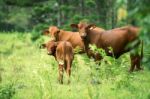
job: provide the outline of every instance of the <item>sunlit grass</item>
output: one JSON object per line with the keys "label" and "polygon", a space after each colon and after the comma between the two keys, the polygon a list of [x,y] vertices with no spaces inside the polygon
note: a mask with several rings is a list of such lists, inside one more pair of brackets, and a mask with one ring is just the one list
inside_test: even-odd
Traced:
{"label": "sunlit grass", "polygon": [[[129,54],[124,55],[117,60],[110,58],[106,58],[110,61],[108,64],[103,61],[99,67],[93,60],[88,58],[85,54],[80,55],[76,54],[73,62],[71,80],[71,84],[67,85],[66,73],[64,79],[64,85],[59,84],[57,80],[58,76],[58,70],[57,63],[53,56],[48,56],[45,49],[39,49],[40,44],[45,42],[49,39],[43,36],[34,42],[31,39],[31,35],[28,33],[24,34],[16,33],[10,33],[6,34],[2,33],[4,34],[0,34],[0,91],[0,99],[8,99],[8,97],[12,97],[14,99],[101,99],[99,98],[106,99],[150,99],[150,76],[149,78],[150,73],[145,66],[144,71],[134,72],[130,74],[128,72],[129,66],[130,68]],[[9,92],[13,92],[13,95],[7,94]],[[12,87],[8,86],[12,85]]]}

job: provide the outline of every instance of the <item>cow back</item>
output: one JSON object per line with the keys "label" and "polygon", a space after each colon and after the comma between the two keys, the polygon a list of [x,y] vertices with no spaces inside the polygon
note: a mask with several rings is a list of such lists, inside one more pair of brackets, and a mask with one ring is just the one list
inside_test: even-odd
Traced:
{"label": "cow back", "polygon": [[69,42],[63,41],[62,41],[58,43],[56,50],[56,58],[58,61],[62,61],[68,59],[66,60],[71,59],[73,58],[73,50],[72,46]]}
{"label": "cow back", "polygon": [[79,47],[81,50],[84,50],[84,44],[79,34],[79,32],[77,32],[65,31],[61,30],[58,36],[60,42],[61,41],[67,41],[71,43],[73,48]]}

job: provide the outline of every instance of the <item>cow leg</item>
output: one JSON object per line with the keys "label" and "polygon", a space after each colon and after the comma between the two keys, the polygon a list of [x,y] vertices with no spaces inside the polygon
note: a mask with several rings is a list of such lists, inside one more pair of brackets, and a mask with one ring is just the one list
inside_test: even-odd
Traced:
{"label": "cow leg", "polygon": [[131,66],[129,72],[133,72],[133,71],[135,68],[136,63],[135,65],[136,62],[136,57],[134,55],[130,55],[131,62]]}
{"label": "cow leg", "polygon": [[99,61],[102,60],[102,56],[100,56],[97,52],[94,57],[95,61]]}
{"label": "cow leg", "polygon": [[66,71],[68,78],[68,84],[70,84],[70,80],[71,70],[71,66],[72,62],[71,61],[67,61],[67,66]]}
{"label": "cow leg", "polygon": [[63,65],[61,64],[59,64],[59,79],[58,77],[59,83],[63,84]]}
{"label": "cow leg", "polygon": [[141,57],[139,56],[137,56],[136,63],[136,69],[138,70],[142,70],[144,69],[140,67],[141,63]]}
{"label": "cow leg", "polygon": [[[103,59],[102,56],[101,57],[98,53],[94,55],[94,59],[96,63],[96,64],[100,65],[102,63],[100,61]],[[98,68],[97,67],[97,69],[98,69]]]}

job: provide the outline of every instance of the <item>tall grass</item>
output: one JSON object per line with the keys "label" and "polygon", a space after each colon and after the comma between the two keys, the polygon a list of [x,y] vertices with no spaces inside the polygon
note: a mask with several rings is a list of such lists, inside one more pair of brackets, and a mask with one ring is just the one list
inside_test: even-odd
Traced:
{"label": "tall grass", "polygon": [[0,99],[11,99],[9,98],[16,99],[149,99],[150,97],[150,83],[149,85],[150,79],[150,71],[143,65],[145,67],[143,71],[128,73],[128,70],[130,66],[129,54],[128,53],[122,56],[117,60],[111,57],[107,57],[107,55],[105,59],[109,62],[101,61],[100,65],[95,64],[94,60],[87,57],[86,54],[81,54],[83,55],[76,54],[73,62],[71,78],[71,84],[67,86],[67,78],[65,73],[64,80],[64,85],[59,84],[57,80],[58,76],[58,65],[53,56],[49,56],[46,54],[46,50],[42,49],[43,50],[39,49],[39,45],[44,42],[46,42],[49,38],[42,36],[34,42],[31,40],[32,36],[28,33],[21,34],[13,32],[15,33],[0,34],[0,79],[1,77],[0,84]]}

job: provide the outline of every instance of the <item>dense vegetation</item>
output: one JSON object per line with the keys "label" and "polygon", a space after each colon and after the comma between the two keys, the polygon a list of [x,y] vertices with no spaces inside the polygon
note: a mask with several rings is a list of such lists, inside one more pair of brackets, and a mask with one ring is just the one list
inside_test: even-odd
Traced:
{"label": "dense vegetation", "polygon": [[[129,54],[124,55],[117,60],[113,58],[105,56],[104,60],[101,63],[101,65],[96,65],[93,59],[89,59],[85,54],[80,55],[76,54],[73,62],[71,80],[71,84],[67,85],[66,73],[64,79],[65,81],[63,85],[59,84],[57,80],[58,74],[58,70],[57,63],[53,56],[46,55],[46,50],[40,50],[38,45],[41,42],[47,41],[49,38],[43,36],[34,43],[31,40],[31,35],[28,33],[24,34],[16,33],[0,34],[1,46],[0,53],[1,51],[1,61],[0,66],[1,73],[0,78],[1,76],[0,89],[0,99],[27,99],[25,98],[32,99],[92,99],[98,99],[102,98],[109,99],[149,99],[150,97],[150,89],[149,91],[150,86],[149,81],[150,83],[150,76],[149,78],[150,73],[148,69],[144,66],[144,71],[129,73],[128,70],[130,66]],[[107,60],[107,63],[104,61]]]}
{"label": "dense vegetation", "polygon": [[[150,34],[149,36],[150,28],[150,13],[149,0],[23,0],[0,0],[0,68],[0,99],[45,99],[98,99],[102,98],[107,99],[150,99],[150,83],[149,85],[150,79]],[[71,30],[69,25],[72,23],[77,23],[80,21],[88,21],[89,23],[93,23],[105,29],[111,29],[117,27],[124,26],[130,24],[135,25],[141,28],[140,38],[144,40],[144,56],[142,64],[142,67],[144,67],[144,71],[138,71],[131,73],[127,72],[130,66],[129,53],[125,54],[118,59],[115,59],[104,55],[104,58],[99,65],[94,63],[93,59],[89,59],[86,54],[76,54],[73,62],[71,80],[71,84],[67,85],[66,77],[64,77],[65,82],[64,85],[60,85],[57,80],[58,74],[58,70],[57,63],[53,56],[48,56],[45,50],[38,49],[40,44],[49,40],[49,37],[41,35],[42,31],[46,28],[51,25],[55,25],[63,29],[67,30]]]}

